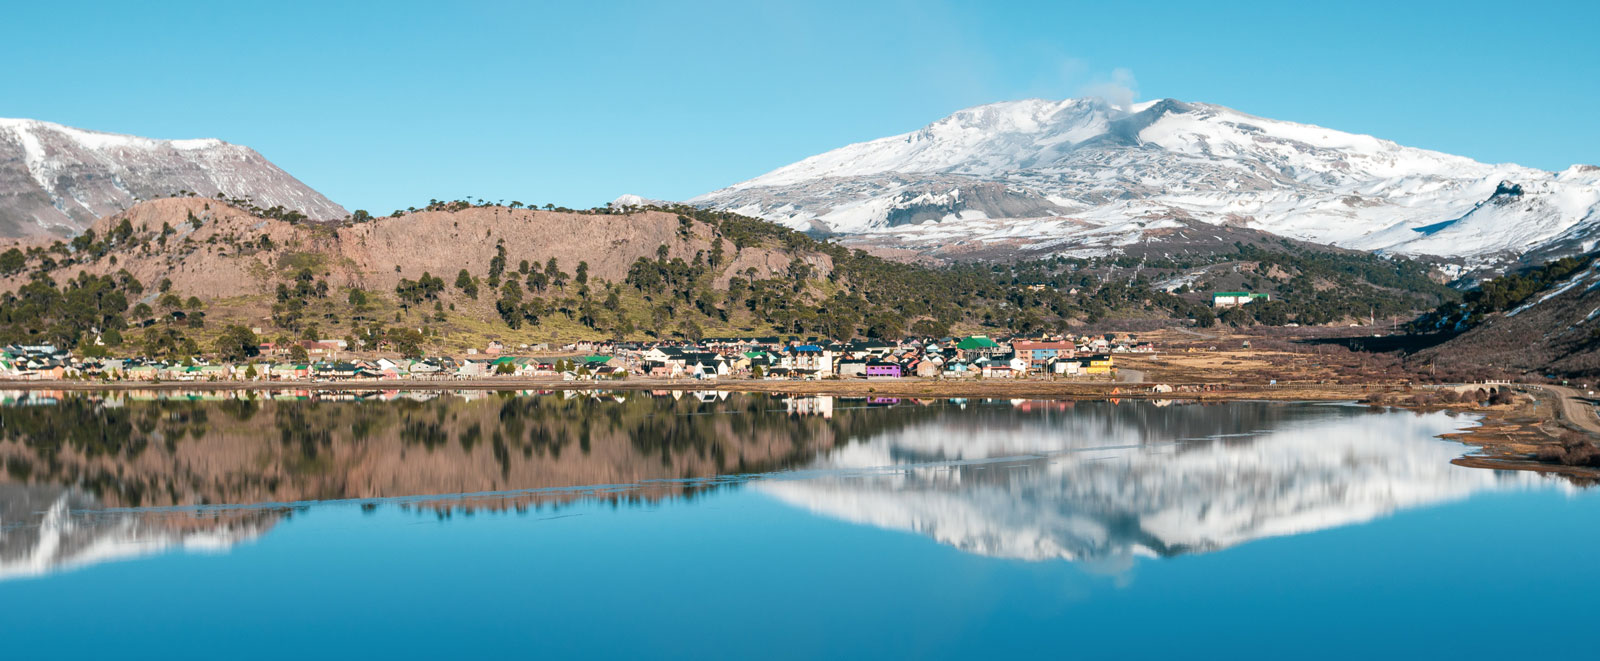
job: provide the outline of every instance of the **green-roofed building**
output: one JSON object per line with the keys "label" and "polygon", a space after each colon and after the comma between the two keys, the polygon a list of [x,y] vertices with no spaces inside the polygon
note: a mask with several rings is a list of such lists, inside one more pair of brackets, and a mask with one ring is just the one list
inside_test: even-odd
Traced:
{"label": "green-roofed building", "polygon": [[957,344],[957,348],[961,350],[992,350],[996,349],[1000,346],[991,339],[986,336],[980,335],[975,335],[962,340]]}
{"label": "green-roofed building", "polygon": [[1007,350],[990,338],[984,335],[973,335],[958,342],[955,347],[967,360],[987,356],[991,357],[1002,353]]}
{"label": "green-roofed building", "polygon": [[1224,308],[1242,306],[1253,302],[1270,300],[1270,294],[1247,292],[1213,292],[1212,299],[1214,308]]}

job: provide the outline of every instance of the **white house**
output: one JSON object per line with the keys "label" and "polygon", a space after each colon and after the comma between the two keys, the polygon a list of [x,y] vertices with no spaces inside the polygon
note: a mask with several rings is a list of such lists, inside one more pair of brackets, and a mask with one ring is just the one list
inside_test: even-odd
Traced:
{"label": "white house", "polygon": [[1031,360],[1015,353],[1012,358],[1008,361],[1008,365],[1013,372],[1019,375],[1026,374],[1031,366]]}

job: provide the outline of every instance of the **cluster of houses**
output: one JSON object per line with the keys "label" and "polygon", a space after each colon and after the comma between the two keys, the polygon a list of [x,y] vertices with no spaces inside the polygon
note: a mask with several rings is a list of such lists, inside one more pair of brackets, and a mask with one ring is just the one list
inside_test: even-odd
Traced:
{"label": "cluster of houses", "polygon": [[1154,351],[1151,345],[1129,337],[1120,342],[1111,336],[1050,337],[1001,341],[984,336],[890,342],[871,340],[834,341],[784,340],[777,338],[710,339],[694,346],[619,346],[609,348],[631,372],[658,377],[714,378],[732,376],[771,379],[859,378],[863,379],[934,378],[1010,378],[1026,376],[1089,376],[1114,374],[1114,353]]}
{"label": "cluster of houses", "polygon": [[13,344],[0,348],[0,378],[19,379],[52,380],[66,378],[74,374],[76,369],[75,364],[69,353],[52,344],[25,345],[21,344]]}
{"label": "cluster of houses", "polygon": [[319,343],[310,361],[271,360],[267,356],[286,352],[264,345],[262,359],[222,364],[195,357],[179,362],[126,358],[76,358],[52,345],[13,345],[0,349],[0,379],[51,380],[78,378],[158,382],[248,380],[263,381],[427,380],[505,377],[600,381],[639,377],[709,379],[732,377],[771,379],[838,379],[1084,377],[1113,375],[1115,353],[1154,351],[1152,346],[1133,337],[1077,336],[999,339],[981,336],[889,342],[873,340],[838,341],[769,337],[707,339],[693,344],[580,342],[553,349],[570,355],[561,358],[512,356],[498,342],[460,358],[393,359],[352,357],[333,341]]}

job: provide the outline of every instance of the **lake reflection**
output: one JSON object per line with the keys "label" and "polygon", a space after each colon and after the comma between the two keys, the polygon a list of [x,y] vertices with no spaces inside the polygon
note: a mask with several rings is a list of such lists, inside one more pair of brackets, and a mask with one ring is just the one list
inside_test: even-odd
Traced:
{"label": "lake reflection", "polygon": [[1402,509],[1463,498],[1475,492],[1553,484],[1532,474],[1461,469],[1448,463],[1465,448],[1432,438],[1470,424],[1468,419],[1442,414],[1385,413],[1354,406],[1263,403],[1204,405],[1164,402],[912,401],[717,393],[567,392],[554,393],[379,393],[258,397],[233,393],[12,394],[0,416],[0,579],[26,577],[175,549],[217,551],[264,536],[315,501],[350,500],[447,517],[460,511],[530,511],[582,503],[643,504],[694,497],[719,489],[750,489],[831,518],[916,533],[974,554],[1031,560],[1069,559],[1116,571],[1137,557],[1213,551],[1263,537],[1294,534],[1369,520]]}
{"label": "lake reflection", "polygon": [[1092,561],[1116,570],[1135,557],[1214,551],[1259,538],[1300,533],[1370,520],[1401,509],[1461,499],[1478,491],[1535,487],[1550,481],[1531,473],[1463,469],[1449,463],[1464,452],[1461,445],[1433,439],[1470,422],[1450,414],[1375,413],[1363,407],[1258,403],[1159,407],[1149,403],[1026,403],[1011,409],[979,408],[966,415],[944,415],[829,451],[812,466],[839,472],[807,479],[763,482],[756,488],[814,512],[879,527],[912,531],[972,553],[1018,559]]}

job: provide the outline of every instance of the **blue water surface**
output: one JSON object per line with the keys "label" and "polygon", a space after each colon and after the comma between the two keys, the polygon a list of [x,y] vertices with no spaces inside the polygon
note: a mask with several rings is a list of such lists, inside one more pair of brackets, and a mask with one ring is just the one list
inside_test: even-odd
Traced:
{"label": "blue water surface", "polygon": [[[1306,415],[1281,419],[1253,441],[1185,441],[1134,446],[1080,439],[1061,445],[1062,417],[1092,416],[1094,409],[1055,414],[1039,429],[1006,426],[990,438],[962,425],[959,411],[825,452],[799,465],[683,496],[613,502],[587,497],[517,509],[518,492],[475,497],[388,498],[307,503],[281,514],[261,533],[214,550],[174,549],[84,564],[0,582],[0,629],[10,658],[516,658],[1514,658],[1545,653],[1590,654],[1572,613],[1585,612],[1600,583],[1591,565],[1600,537],[1600,496],[1561,480],[1427,463],[1466,449],[1432,437],[1435,429],[1469,424],[1459,419],[1301,407]],[[1389,430],[1377,443],[1420,449],[1364,458],[1359,445],[1329,450],[1343,456],[1321,465],[1297,457],[1321,452],[1321,440],[1266,461],[1299,438],[1351,437],[1351,425]],[[205,518],[215,511],[179,508],[156,515]],[[954,457],[949,449],[991,443],[988,450]],[[1099,420],[1094,426],[1113,441],[1121,432]],[[1256,479],[1263,488],[1229,491]]]}

